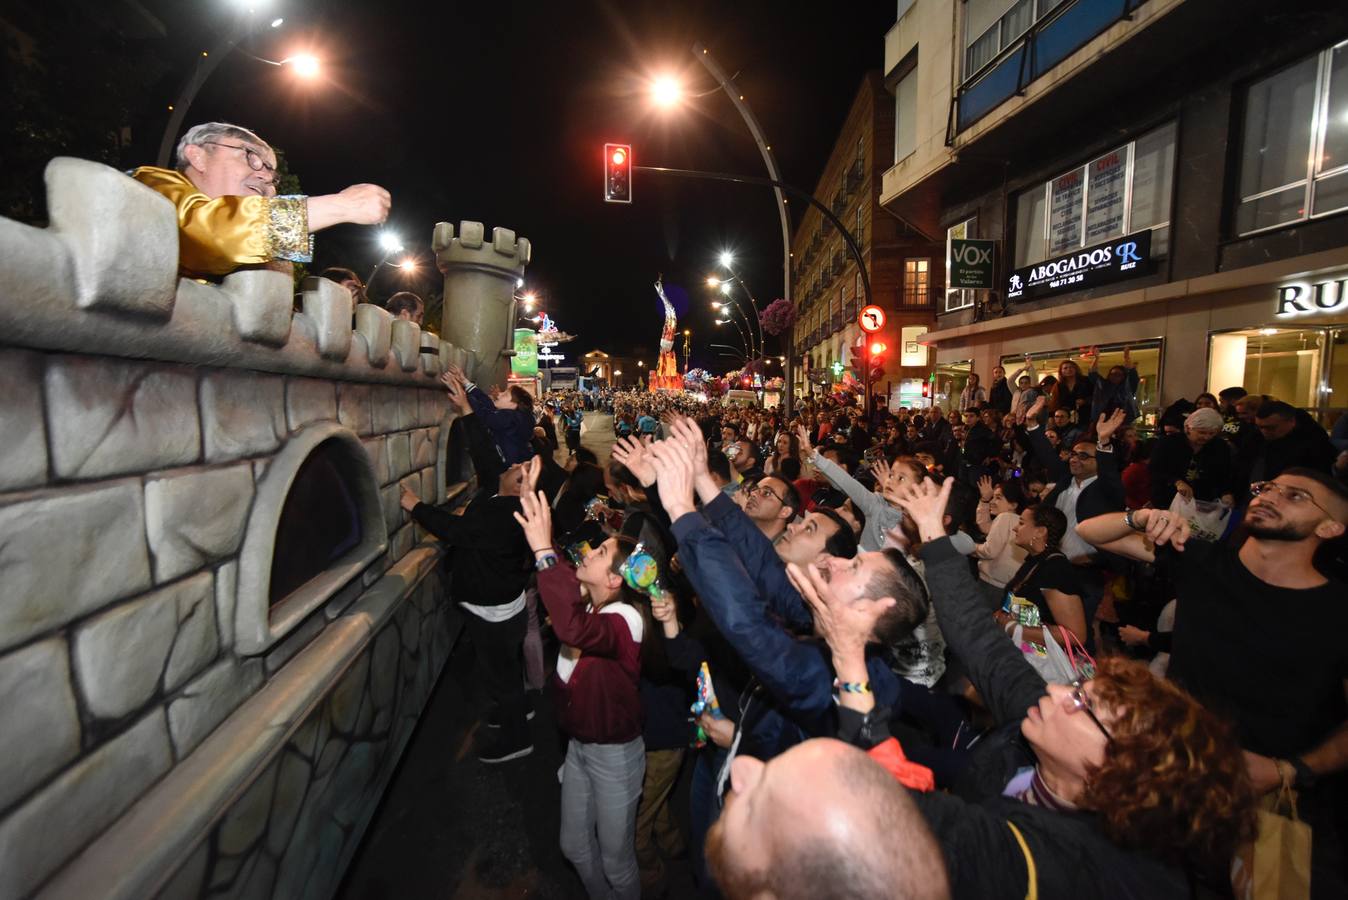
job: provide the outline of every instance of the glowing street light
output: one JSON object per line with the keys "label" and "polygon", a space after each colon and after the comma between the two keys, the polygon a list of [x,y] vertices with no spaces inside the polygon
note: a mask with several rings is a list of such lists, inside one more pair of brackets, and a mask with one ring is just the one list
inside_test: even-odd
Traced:
{"label": "glowing street light", "polygon": [[651,96],[656,105],[665,108],[673,107],[681,101],[683,96],[683,88],[675,79],[669,76],[660,76],[653,81],[650,86]]}
{"label": "glowing street light", "polygon": [[281,61],[282,65],[290,65],[297,76],[307,79],[316,77],[320,70],[320,61],[311,54],[297,54]]}
{"label": "glowing street light", "polygon": [[709,276],[706,280],[707,286],[713,288],[720,287],[721,281],[717,276]]}
{"label": "glowing street light", "polygon": [[399,267],[406,272],[414,271],[417,267],[416,261],[410,258],[406,258],[399,263]]}
{"label": "glowing street light", "polygon": [[380,232],[378,238],[381,248],[388,253],[397,253],[405,248],[397,234],[391,231],[385,230]]}
{"label": "glowing street light", "polygon": [[531,308],[537,301],[537,295],[533,292],[529,292],[522,295],[521,299],[526,308]]}
{"label": "glowing street light", "polygon": [[710,306],[715,310],[719,311],[723,308],[724,304],[718,301],[713,301]]}
{"label": "glowing street light", "polygon": [[725,295],[730,295],[732,286],[730,282],[726,281],[720,284],[720,289],[721,293]]}
{"label": "glowing street light", "polygon": [[719,261],[722,267],[729,269],[734,264],[734,257],[732,253],[728,251],[723,251],[719,256]]}

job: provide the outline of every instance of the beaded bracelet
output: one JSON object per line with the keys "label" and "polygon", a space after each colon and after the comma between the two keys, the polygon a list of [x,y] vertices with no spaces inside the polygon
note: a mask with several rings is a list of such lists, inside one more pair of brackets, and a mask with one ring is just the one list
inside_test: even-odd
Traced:
{"label": "beaded bracelet", "polygon": [[871,693],[871,686],[869,681],[863,682],[845,682],[835,679],[834,684],[834,689],[840,691],[850,693]]}

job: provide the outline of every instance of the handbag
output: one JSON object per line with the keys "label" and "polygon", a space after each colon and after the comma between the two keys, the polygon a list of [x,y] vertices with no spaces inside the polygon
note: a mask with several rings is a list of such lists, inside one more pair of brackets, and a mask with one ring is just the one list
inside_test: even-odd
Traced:
{"label": "handbag", "polygon": [[1298,818],[1296,794],[1285,781],[1277,795],[1269,795],[1262,799],[1257,814],[1257,833],[1254,841],[1242,847],[1233,866],[1233,885],[1237,897],[1253,900],[1306,900],[1310,897],[1312,829]]}
{"label": "handbag", "polygon": [[1017,625],[1012,633],[1012,640],[1018,646],[1027,662],[1039,673],[1046,683],[1057,684],[1070,684],[1079,680],[1088,680],[1094,676],[1096,668],[1095,662],[1078,639],[1063,626],[1056,626],[1062,646],[1054,639],[1054,626],[1042,626],[1044,642],[1039,644],[1022,639],[1023,626]]}

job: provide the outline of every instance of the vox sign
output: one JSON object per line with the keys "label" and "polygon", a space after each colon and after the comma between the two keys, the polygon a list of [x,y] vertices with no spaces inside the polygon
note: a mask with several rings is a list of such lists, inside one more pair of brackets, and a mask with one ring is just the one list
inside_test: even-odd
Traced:
{"label": "vox sign", "polygon": [[950,263],[948,281],[948,289],[991,289],[993,285],[996,241],[985,239],[961,239],[951,238],[950,243]]}

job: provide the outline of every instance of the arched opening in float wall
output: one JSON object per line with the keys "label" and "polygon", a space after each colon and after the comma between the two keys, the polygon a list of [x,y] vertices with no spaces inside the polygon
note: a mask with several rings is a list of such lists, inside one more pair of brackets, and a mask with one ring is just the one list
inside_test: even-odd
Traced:
{"label": "arched opening in float wall", "polygon": [[242,654],[262,654],[304,620],[314,610],[357,577],[389,545],[376,476],[364,448],[355,433],[332,421],[308,426],[295,433],[269,464],[259,483],[240,554],[236,624],[236,648]]}

